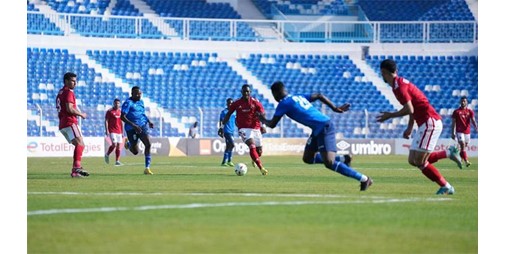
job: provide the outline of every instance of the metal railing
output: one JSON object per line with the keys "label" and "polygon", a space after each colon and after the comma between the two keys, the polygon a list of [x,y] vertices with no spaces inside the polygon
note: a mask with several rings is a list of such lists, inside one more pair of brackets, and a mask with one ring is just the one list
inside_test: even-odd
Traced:
{"label": "metal railing", "polygon": [[[478,26],[476,21],[418,21],[394,22],[346,21],[257,20],[229,19],[171,18],[151,17],[112,16],[81,14],[50,14],[27,11],[27,34],[35,34],[65,36],[76,35],[94,37],[123,38],[154,39],[206,40],[215,41],[253,41],[257,42],[272,41],[338,43],[477,43],[478,37]],[[261,31],[266,27],[275,32],[276,36]]]}

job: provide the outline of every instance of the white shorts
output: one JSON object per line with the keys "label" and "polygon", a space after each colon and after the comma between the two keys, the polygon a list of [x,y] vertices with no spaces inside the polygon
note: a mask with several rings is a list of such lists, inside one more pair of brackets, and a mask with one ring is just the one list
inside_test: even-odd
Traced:
{"label": "white shorts", "polygon": [[262,135],[260,130],[259,129],[245,128],[241,128],[238,133],[242,140],[245,142],[249,139],[253,139],[257,147],[261,147],[262,145]]}
{"label": "white shorts", "polygon": [[425,123],[418,127],[418,129],[415,135],[411,144],[410,150],[415,150],[425,152],[432,152],[437,144],[438,140],[443,128],[441,120],[436,120],[433,118],[429,118]]}
{"label": "white shorts", "polygon": [[72,140],[76,139],[74,138],[82,137],[82,134],[80,129],[78,125],[76,124],[72,124],[72,125],[59,130],[63,135],[67,141],[68,143],[72,143]]}
{"label": "white shorts", "polygon": [[123,135],[119,133],[110,133],[109,136],[110,138],[112,143],[123,143]]}
{"label": "white shorts", "polygon": [[463,142],[467,144],[470,142],[470,134],[466,134],[459,132],[456,133],[456,138],[458,142]]}

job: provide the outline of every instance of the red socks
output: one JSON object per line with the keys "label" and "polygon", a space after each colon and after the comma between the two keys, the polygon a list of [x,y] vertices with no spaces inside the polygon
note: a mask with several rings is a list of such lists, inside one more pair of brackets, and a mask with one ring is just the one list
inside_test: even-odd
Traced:
{"label": "red socks", "polygon": [[114,145],[110,145],[112,146],[109,146],[109,148],[107,152],[107,156],[108,154],[109,156],[116,147]]}
{"label": "red socks", "polygon": [[121,155],[120,144],[116,145],[113,145],[109,146],[108,152],[105,154],[108,156],[111,154],[114,149],[116,149],[115,152],[116,157],[116,161],[119,161],[120,155]]}
{"label": "red socks", "polygon": [[253,144],[252,143],[249,147],[250,151],[250,156],[255,163],[259,168],[263,168],[262,164],[259,158],[260,157],[257,152],[256,150],[256,146]]}
{"label": "red socks", "polygon": [[81,160],[82,156],[85,146],[80,145],[76,145],[78,146],[75,146],[73,158],[73,168],[81,168]]}
{"label": "red socks", "polygon": [[461,158],[465,161],[469,161],[468,160],[467,154],[465,150],[461,150],[460,153]]}
{"label": "red socks", "polygon": [[447,182],[443,176],[442,176],[438,170],[438,169],[428,162],[426,162],[424,166],[420,167],[421,170],[424,175],[431,180],[435,182],[440,186],[445,186]]}
{"label": "red socks", "polygon": [[116,150],[115,153],[116,157],[116,161],[120,161],[119,160],[121,154],[120,145],[118,145]]}
{"label": "red socks", "polygon": [[441,159],[447,158],[447,155],[446,150],[441,150],[443,151],[433,152],[429,155],[429,157],[427,161],[432,164],[433,163],[437,162],[440,158]]}

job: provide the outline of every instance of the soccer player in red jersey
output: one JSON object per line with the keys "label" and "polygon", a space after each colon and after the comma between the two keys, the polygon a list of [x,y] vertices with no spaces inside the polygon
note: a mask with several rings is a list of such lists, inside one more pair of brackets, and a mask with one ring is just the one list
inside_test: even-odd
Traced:
{"label": "soccer player in red jersey", "polygon": [[449,158],[453,160],[461,167],[461,160],[458,154],[458,149],[452,146],[449,150],[445,151],[433,152],[443,128],[441,117],[432,106],[423,92],[412,83],[406,79],[398,75],[396,62],[390,59],[386,59],[380,63],[381,73],[384,81],[390,85],[396,98],[403,107],[399,110],[395,112],[382,112],[376,118],[378,122],[383,122],[391,118],[400,117],[405,115],[409,115],[409,120],[408,125],[403,134],[404,138],[409,139],[412,133],[414,122],[418,124],[418,130],[415,134],[410,148],[408,162],[412,165],[419,168],[426,177],[437,183],[441,188],[435,193],[439,195],[446,194],[454,194],[455,190],[453,186],[443,177],[439,171],[433,164],[440,159]]}
{"label": "soccer player in red jersey", "polygon": [[80,111],[77,106],[74,90],[77,84],[77,77],[76,73],[66,72],[63,78],[64,86],[59,91],[56,98],[56,108],[58,112],[59,122],[59,129],[60,131],[67,141],[75,146],[73,156],[73,164],[71,172],[71,177],[84,177],[89,176],[89,173],[82,168],[81,164],[81,160],[85,145],[81,131],[78,125],[78,117],[85,119],[88,115],[85,113]]}
{"label": "soccer player in red jersey", "polygon": [[257,115],[257,113],[265,116],[264,106],[256,99],[251,96],[251,92],[250,85],[244,84],[241,89],[242,97],[234,101],[229,107],[229,109],[222,122],[225,126],[233,113],[236,112],[236,123],[239,130],[239,135],[243,141],[249,148],[250,152],[250,156],[253,161],[253,167],[258,166],[258,167],[263,175],[267,175],[268,171],[262,164],[260,158],[262,154],[262,134],[266,132],[265,128],[261,123]]}
{"label": "soccer player in red jersey", "polygon": [[109,156],[114,150],[116,158],[115,166],[120,166],[123,164],[119,161],[121,153],[121,145],[123,141],[123,124],[121,118],[121,110],[120,106],[121,104],[120,100],[116,98],[113,102],[113,107],[107,110],[105,116],[105,130],[106,136],[110,137],[111,143],[105,155],[105,162],[109,165]]}
{"label": "soccer player in red jersey", "polygon": [[472,164],[469,161],[466,151],[466,149],[470,141],[471,123],[477,132],[478,130],[477,123],[475,119],[475,115],[473,110],[467,107],[468,103],[467,96],[460,97],[460,107],[455,110],[452,115],[452,139],[456,138],[460,146],[460,155],[466,164],[466,167],[468,167]]}

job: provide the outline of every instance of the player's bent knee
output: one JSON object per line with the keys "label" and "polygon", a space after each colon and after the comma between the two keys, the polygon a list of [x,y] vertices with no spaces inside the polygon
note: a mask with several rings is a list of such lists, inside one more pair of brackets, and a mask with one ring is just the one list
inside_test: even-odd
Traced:
{"label": "player's bent knee", "polygon": [[309,164],[314,164],[314,158],[309,158],[303,157],[302,159],[304,163]]}
{"label": "player's bent knee", "polygon": [[425,166],[425,162],[423,161],[410,160],[409,163],[411,165],[418,168],[423,169]]}
{"label": "player's bent knee", "polygon": [[326,168],[334,170],[333,169],[334,161],[324,161],[324,164]]}

